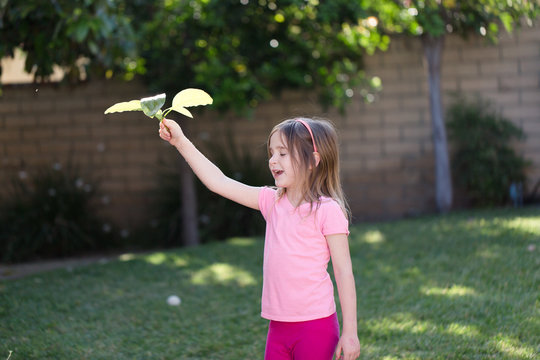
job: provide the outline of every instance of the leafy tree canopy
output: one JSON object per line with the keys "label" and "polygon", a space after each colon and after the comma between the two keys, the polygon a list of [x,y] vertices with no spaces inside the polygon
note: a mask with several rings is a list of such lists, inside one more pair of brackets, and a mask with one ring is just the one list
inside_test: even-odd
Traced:
{"label": "leafy tree canopy", "polygon": [[[319,2],[315,0],[190,0],[169,0],[164,1],[140,1],[136,10],[144,40],[141,44],[141,55],[146,61],[146,79],[152,88],[170,91],[189,86],[211,90],[217,108],[223,110],[231,107],[242,111],[246,106],[254,107],[262,100],[285,88],[303,88],[316,89],[323,104],[341,107],[354,93],[353,89],[364,84],[361,95],[367,96],[373,87],[380,85],[377,79],[372,82],[366,78],[362,69],[362,57],[378,48],[385,49],[390,40],[376,30],[376,20],[369,12],[370,1],[352,1],[342,0]],[[145,3],[143,12],[139,6]]]}
{"label": "leafy tree canopy", "polygon": [[495,41],[502,25],[506,31],[510,32],[524,20],[528,25],[532,25],[532,21],[538,16],[540,9],[540,3],[536,0],[392,0],[379,2],[377,6],[377,13],[379,14],[381,27],[387,32],[396,33],[404,33],[415,36],[429,35],[433,37],[437,37],[450,33],[456,33],[462,36],[466,36],[475,33]]}
{"label": "leafy tree canopy", "polygon": [[[323,1],[311,0],[79,0],[24,1],[0,0],[0,57],[13,55],[14,48],[20,47],[27,55],[25,71],[34,72],[37,81],[46,80],[53,70],[53,65],[60,65],[72,80],[79,80],[81,64],[85,64],[87,73],[102,76],[120,75],[129,78],[142,74],[150,88],[155,91],[173,92],[189,86],[207,89],[212,92],[216,107],[221,110],[255,107],[260,101],[285,88],[303,88],[316,90],[323,104],[341,107],[354,95],[370,98],[370,92],[381,85],[378,79],[367,79],[362,69],[362,56],[388,46],[389,38],[377,32],[377,21],[371,10],[373,0],[350,1],[346,0]],[[355,94],[357,88],[363,89]]]}
{"label": "leafy tree canopy", "polygon": [[125,2],[120,0],[52,0],[48,1],[38,0],[0,0],[0,57],[13,56],[15,48],[21,48],[26,54],[25,72],[34,73],[35,81],[44,81],[53,73],[53,65],[61,66],[70,80],[79,80],[82,68],[88,75],[95,74],[110,77],[113,71],[124,70],[134,71],[137,67],[135,35],[130,24],[130,20],[125,14]]}

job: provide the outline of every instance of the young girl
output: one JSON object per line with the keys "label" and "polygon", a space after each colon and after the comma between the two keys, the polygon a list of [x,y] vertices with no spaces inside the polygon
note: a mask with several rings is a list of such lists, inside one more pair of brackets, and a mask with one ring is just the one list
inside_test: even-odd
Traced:
{"label": "young girl", "polygon": [[[265,351],[265,360],[292,359],[317,360],[331,360],[335,352],[337,359],[353,360],[360,356],[360,346],[357,334],[356,294],[348,243],[348,213],[339,178],[339,162],[336,129],[328,122],[296,117],[276,125],[268,138],[269,168],[275,180],[275,187],[252,187],[227,177],[188,140],[176,122],[166,119],[161,123],[159,133],[162,138],[177,148],[199,178],[210,190],[231,200],[261,212],[267,223],[266,229],[263,268],[262,317],[270,320]],[[327,268],[331,256],[343,315],[343,330],[340,338],[333,287]]]}

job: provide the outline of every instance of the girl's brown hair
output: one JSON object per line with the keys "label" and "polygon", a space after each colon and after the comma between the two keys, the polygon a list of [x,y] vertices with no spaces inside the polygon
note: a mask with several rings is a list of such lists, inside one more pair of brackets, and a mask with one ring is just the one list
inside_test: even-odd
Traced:
{"label": "girl's brown hair", "polygon": [[[338,140],[335,128],[330,121],[321,119],[297,118],[284,121],[274,127],[268,138],[268,151],[270,156],[270,139],[274,133],[279,132],[289,150],[295,169],[302,179],[303,199],[310,204],[312,209],[320,205],[320,197],[323,196],[331,198],[338,202],[346,216],[350,219],[350,211],[343,192],[340,179]],[[314,153],[314,144],[321,159],[317,165]],[[297,119],[302,120],[310,126],[314,139],[304,124]],[[280,189],[279,197],[285,194],[286,189]]]}

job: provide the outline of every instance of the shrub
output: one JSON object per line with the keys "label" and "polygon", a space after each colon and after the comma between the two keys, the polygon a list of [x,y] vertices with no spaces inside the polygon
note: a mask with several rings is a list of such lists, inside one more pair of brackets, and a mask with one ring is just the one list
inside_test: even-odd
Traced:
{"label": "shrub", "polygon": [[452,165],[454,177],[458,185],[462,187],[475,205],[484,206],[502,205],[509,200],[509,188],[512,183],[523,183],[525,179],[525,169],[528,163],[511,148],[511,140],[522,139],[524,135],[521,129],[493,109],[492,104],[479,98],[470,102],[461,97],[457,97],[449,109],[447,114],[449,137],[450,141],[453,145]]}
{"label": "shrub", "polygon": [[[225,239],[232,236],[242,236],[263,235],[265,223],[260,213],[224,198],[208,190],[201,182],[197,180],[198,215],[199,233],[202,242]],[[178,245],[178,240],[181,236],[182,225],[181,210],[180,180],[178,171],[171,171],[170,166],[159,172],[159,186],[156,196],[156,212],[160,217],[155,223],[155,228],[153,232],[153,245],[172,246]],[[240,151],[229,134],[227,138],[227,146],[223,147],[212,143],[207,145],[209,158],[227,175],[247,184],[255,186],[260,186],[271,183],[270,175],[264,159],[253,155],[248,150]],[[159,237],[159,244],[154,240]]]}
{"label": "shrub", "polygon": [[109,235],[103,233],[101,224],[95,212],[96,185],[83,179],[75,168],[62,169],[59,163],[52,167],[40,168],[30,175],[23,171],[16,178],[12,179],[10,190],[0,204],[0,260],[9,262],[31,260],[39,258],[61,257],[109,246],[110,242]]}

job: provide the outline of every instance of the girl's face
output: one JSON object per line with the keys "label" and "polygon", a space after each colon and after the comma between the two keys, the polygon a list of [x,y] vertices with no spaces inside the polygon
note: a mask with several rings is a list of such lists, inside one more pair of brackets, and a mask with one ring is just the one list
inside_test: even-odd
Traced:
{"label": "girl's face", "polygon": [[293,190],[297,184],[297,174],[293,165],[293,161],[292,156],[279,131],[276,131],[270,138],[270,146],[269,153],[270,151],[269,168],[275,180],[275,185],[278,187],[285,188],[289,191]]}

